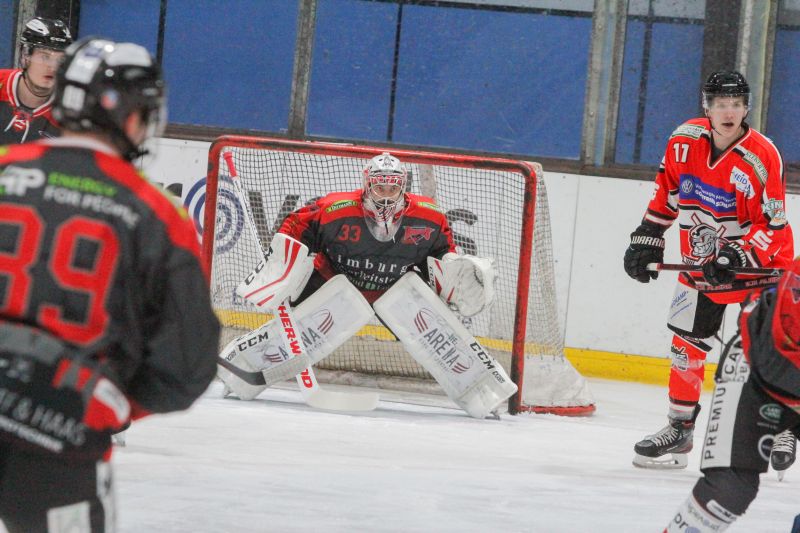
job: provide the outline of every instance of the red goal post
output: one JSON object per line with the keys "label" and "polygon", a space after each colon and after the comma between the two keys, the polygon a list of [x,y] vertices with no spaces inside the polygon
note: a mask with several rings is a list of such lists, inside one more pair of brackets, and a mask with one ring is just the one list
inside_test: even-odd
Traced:
{"label": "red goal post", "polygon": [[[555,299],[555,280],[546,192],[539,164],[500,158],[336,143],[225,135],[212,143],[209,153],[203,225],[203,255],[211,277],[211,299],[224,327],[223,343],[258,326],[268,319],[235,295],[235,287],[259,261],[260,248],[246,227],[244,208],[249,210],[264,248],[288,213],[327,193],[361,188],[361,172],[368,159],[388,150],[409,168],[409,192],[433,197],[450,222],[459,252],[494,258],[498,276],[496,303],[490,309],[462,322],[499,361],[520,389],[509,401],[510,414],[528,411],[573,415],[592,414],[595,405],[585,381],[564,358],[562,336]],[[317,366],[325,371],[429,380],[430,376],[408,356],[391,334],[377,321],[364,327],[355,338]],[[243,207],[235,195],[222,157],[226,152],[232,152],[249,205]]]}

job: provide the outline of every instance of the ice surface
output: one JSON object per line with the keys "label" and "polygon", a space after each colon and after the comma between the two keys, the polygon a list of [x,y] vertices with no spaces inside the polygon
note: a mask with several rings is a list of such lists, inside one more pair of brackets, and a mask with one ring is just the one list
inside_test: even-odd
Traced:
{"label": "ice surface", "polygon": [[[573,419],[548,415],[503,416],[501,421],[471,419],[443,398],[408,393],[404,398],[417,404],[399,403],[397,394],[386,394],[376,411],[366,414],[347,414],[316,411],[304,405],[298,392],[288,388],[268,390],[252,403],[219,398],[221,386],[216,382],[189,412],[141,420],[129,430],[126,448],[117,448],[114,455],[120,530],[127,533],[154,532],[233,532],[312,531],[573,532],[661,532],[698,477],[701,436],[696,434],[688,470],[668,471],[640,470],[631,465],[633,443],[664,425],[667,406],[665,387],[599,380],[589,380],[599,407],[594,417]],[[772,471],[763,476],[758,498],[730,532],[788,532],[800,506],[800,468],[794,466],[780,484]],[[698,434],[704,433],[707,411],[700,414]]]}

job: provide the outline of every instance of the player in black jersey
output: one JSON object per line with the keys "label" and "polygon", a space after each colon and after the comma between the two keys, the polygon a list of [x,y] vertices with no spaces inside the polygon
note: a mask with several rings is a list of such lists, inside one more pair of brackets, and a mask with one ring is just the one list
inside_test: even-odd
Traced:
{"label": "player in black jersey", "polygon": [[159,67],[143,46],[90,38],[71,45],[59,70],[53,110],[65,130],[62,137],[0,148],[0,518],[10,532],[75,531],[112,531],[115,519],[110,461],[112,433],[134,418],[188,408],[214,377],[219,325],[208,300],[207,277],[201,265],[195,229],[184,210],[137,172],[129,161],[138,155],[143,141],[162,131],[165,118],[164,82]]}
{"label": "player in black jersey", "polygon": [[19,40],[20,69],[0,69],[0,145],[18,143],[57,136],[59,132],[57,123],[52,116],[52,100],[57,69],[64,56],[64,51],[72,42],[70,31],[61,20],[36,17],[27,22]]}
{"label": "player in black jersey", "polygon": [[739,319],[740,336],[729,342],[721,358],[715,378],[716,386],[711,402],[709,421],[705,436],[701,464],[703,474],[665,531],[706,533],[723,531],[746,511],[759,490],[759,475],[766,472],[771,456],[775,467],[774,455],[781,438],[788,431],[793,445],[800,430],[800,257],[784,273],[777,288],[766,289],[760,296],[752,295],[745,304]]}

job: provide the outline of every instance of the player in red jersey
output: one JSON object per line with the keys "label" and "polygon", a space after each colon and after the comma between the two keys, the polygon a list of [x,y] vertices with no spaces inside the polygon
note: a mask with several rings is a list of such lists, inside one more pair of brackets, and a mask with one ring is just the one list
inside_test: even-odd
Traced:
{"label": "player in red jersey", "polygon": [[20,68],[0,70],[0,145],[25,142],[58,135],[58,126],[51,113],[53,94],[57,69],[64,56],[64,51],[72,41],[70,31],[61,20],[35,17],[27,23],[20,36]]}
{"label": "player in red jersey", "polygon": [[0,148],[0,399],[0,519],[11,533],[53,531],[113,531],[115,514],[111,468],[111,434],[129,421],[150,414],[186,409],[207,387],[214,376],[220,326],[212,310],[195,230],[184,209],[146,180],[130,162],[146,139],[163,130],[165,117],[164,86],[161,70],[143,46],[90,38],[71,45],[59,71],[53,109],[64,129],[64,136]]}
{"label": "player in red jersey", "polygon": [[[494,273],[490,259],[456,254],[452,234],[445,214],[427,197],[407,193],[407,171],[397,158],[385,152],[371,159],[364,170],[362,190],[332,193],[289,215],[271,242],[267,260],[237,288],[237,294],[263,311],[268,311],[287,299],[297,306],[297,317],[311,364],[320,361],[352,336],[376,314],[403,344],[407,351],[433,375],[453,401],[474,418],[484,418],[517,390],[504,371],[466,329],[453,311],[467,317],[475,315],[492,302]],[[297,365],[277,339],[277,321],[271,321],[255,331],[236,339],[223,349],[218,374],[229,390],[242,399],[252,399],[276,379],[301,372],[307,365]],[[265,376],[260,382],[242,380],[242,370]]]}
{"label": "player in red jersey", "polygon": [[788,432],[794,440],[800,431],[800,257],[783,275],[777,288],[770,288],[749,298],[739,318],[740,337],[733,338],[726,347],[715,376],[716,386],[712,400],[712,412],[704,441],[701,469],[704,476],[697,481],[691,494],[679,509],[665,531],[706,533],[723,531],[746,511],[758,492],[760,474],[767,472],[771,446],[773,460],[775,453],[773,442]]}
{"label": "player in red jersey", "polygon": [[[647,271],[646,264],[663,262],[664,232],[677,220],[682,260],[686,265],[703,265],[703,274],[681,273],[669,314],[668,326],[674,333],[671,349],[672,363],[669,384],[669,425],[636,444],[634,465],[655,468],[685,468],[687,453],[692,449],[692,436],[704,375],[704,363],[716,333],[721,325],[726,304],[741,303],[749,291],[774,284],[775,278],[736,275],[732,269],[747,266],[783,268],[791,262],[793,255],[793,237],[785,213],[784,161],[772,141],[744,122],[750,107],[750,88],[739,72],[721,71],[712,74],[704,85],[702,94],[705,117],[688,121],[677,128],[671,136],[655,182],[655,190],[641,224],[631,235],[631,243],[625,253],[624,266],[629,276],[643,283],[656,278],[658,273]],[[670,459],[658,459],[669,453],[673,454]]]}

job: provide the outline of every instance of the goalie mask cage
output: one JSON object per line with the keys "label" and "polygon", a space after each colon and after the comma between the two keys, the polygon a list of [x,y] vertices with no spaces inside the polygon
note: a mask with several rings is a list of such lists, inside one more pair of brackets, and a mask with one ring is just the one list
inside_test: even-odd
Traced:
{"label": "goalie mask cage", "polygon": [[[430,196],[447,215],[458,251],[494,259],[497,276],[495,303],[488,309],[462,323],[503,366],[520,389],[509,401],[510,414],[527,411],[583,416],[594,412],[594,403],[585,380],[564,357],[562,336],[558,321],[549,213],[544,182],[534,163],[504,159],[343,144],[225,135],[211,144],[203,220],[203,255],[211,276],[210,289],[212,302],[223,325],[222,345],[262,324],[271,317],[258,312],[255,307],[236,296],[235,289],[260,260],[260,246],[247,226],[249,209],[264,250],[288,213],[328,193],[360,189],[366,160],[387,150],[401,160],[409,171],[408,192]],[[370,385],[394,389],[397,382],[433,379],[376,318],[354,337],[314,367],[358,384],[352,376],[370,375]],[[241,205],[222,155],[231,151],[249,205]]]}

